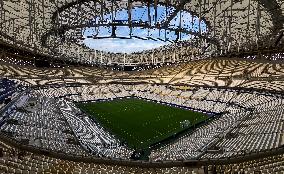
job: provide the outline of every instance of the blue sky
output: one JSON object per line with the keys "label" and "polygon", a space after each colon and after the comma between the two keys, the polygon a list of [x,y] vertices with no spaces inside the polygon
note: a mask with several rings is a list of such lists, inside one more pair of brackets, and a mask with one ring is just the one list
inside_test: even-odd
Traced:
{"label": "blue sky", "polygon": [[[120,39],[114,38],[102,39],[98,39],[86,38],[89,36],[97,35],[98,37],[107,36],[111,36],[111,27],[99,27],[95,28],[89,28],[85,29],[84,36],[85,37],[84,44],[89,47],[98,50],[113,52],[126,53],[138,52],[141,51],[155,48],[172,43],[164,40],[168,39],[172,41],[176,40],[176,36],[174,32],[162,30],[155,29],[135,28],[132,29],[132,36],[146,37],[159,38],[164,41],[143,40],[135,38],[129,39]],[[177,15],[170,23],[169,28],[179,28],[180,22],[181,19],[182,23],[181,28],[189,30],[198,31],[199,22],[199,18],[195,17],[194,16],[193,21],[190,13],[184,11],[180,11]],[[139,21],[148,22],[148,7],[137,7],[132,10],[132,21]],[[128,20],[128,14],[126,9],[119,10],[121,11],[116,11],[114,17],[110,14],[103,15],[103,23],[107,23],[111,22],[112,18],[116,20]],[[170,15],[174,8],[170,7],[161,6],[159,5],[157,9],[157,21],[161,23],[167,18],[166,14]],[[116,36],[129,37],[130,31],[129,27],[117,27]],[[155,15],[155,10],[153,6],[150,8],[151,20],[154,21]],[[181,33],[181,40],[188,40],[192,37],[184,33]],[[202,30],[205,31],[206,29],[206,25],[202,20],[201,25]],[[102,21],[99,16],[93,21],[96,23]]]}

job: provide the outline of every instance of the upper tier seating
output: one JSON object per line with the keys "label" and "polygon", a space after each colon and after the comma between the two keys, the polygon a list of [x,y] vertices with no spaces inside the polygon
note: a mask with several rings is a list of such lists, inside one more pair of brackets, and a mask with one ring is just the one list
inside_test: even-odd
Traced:
{"label": "upper tier seating", "polygon": [[182,63],[165,66],[154,69],[143,71],[129,72],[113,71],[96,67],[74,67],[52,68],[44,68],[44,69],[31,66],[22,66],[6,63],[0,64],[0,76],[6,77],[15,80],[19,83],[32,86],[39,85],[49,85],[82,84],[96,84],[114,82],[128,82],[139,83],[143,82],[159,84],[183,84],[193,86],[209,86],[214,87],[218,86],[227,87],[235,87],[261,89],[281,91],[284,89],[284,80],[283,63],[279,62],[255,61],[247,59],[227,58],[218,58],[214,59],[208,59],[185,63]]}

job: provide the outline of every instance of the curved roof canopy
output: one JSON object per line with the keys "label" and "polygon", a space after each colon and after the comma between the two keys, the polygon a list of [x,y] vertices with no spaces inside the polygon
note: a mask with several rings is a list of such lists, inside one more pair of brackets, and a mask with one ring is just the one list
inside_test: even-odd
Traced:
{"label": "curved roof canopy", "polygon": [[[160,60],[151,60],[152,63],[166,61],[172,61],[177,58],[186,59],[184,55],[215,55],[244,51],[253,52],[267,48],[276,48],[282,43],[284,16],[284,3],[280,0],[230,0],[226,1],[216,0],[159,0],[145,1],[123,0],[119,1],[111,0],[33,0],[23,2],[5,1],[0,1],[0,21],[1,27],[0,38],[3,42],[39,53],[49,55],[55,58],[65,59],[76,61],[94,63],[140,63],[144,63],[149,55],[160,58]],[[115,54],[100,50],[96,47],[92,47],[84,40],[89,39],[101,39],[104,38],[136,39],[170,43],[162,48],[144,51],[131,54]],[[119,33],[122,29],[125,33]]]}

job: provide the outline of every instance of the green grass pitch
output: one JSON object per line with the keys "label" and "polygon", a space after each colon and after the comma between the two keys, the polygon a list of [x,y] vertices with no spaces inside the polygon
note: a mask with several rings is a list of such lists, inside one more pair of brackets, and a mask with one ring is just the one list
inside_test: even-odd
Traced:
{"label": "green grass pitch", "polygon": [[76,105],[81,109],[89,115],[95,118],[99,123],[106,128],[120,139],[127,142],[130,147],[139,149],[143,149],[148,147],[152,144],[158,142],[167,138],[185,129],[181,127],[181,122],[187,120],[190,122],[190,126],[205,120],[209,117],[205,114],[201,113],[157,103],[134,98],[126,98],[122,99],[116,99],[111,101],[107,101],[91,103],[81,103]]}

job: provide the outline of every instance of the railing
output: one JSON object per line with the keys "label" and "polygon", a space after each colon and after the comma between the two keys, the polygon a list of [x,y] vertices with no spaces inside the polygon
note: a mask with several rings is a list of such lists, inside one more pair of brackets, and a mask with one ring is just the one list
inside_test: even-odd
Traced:
{"label": "railing", "polygon": [[24,145],[17,141],[13,139],[8,137],[3,133],[0,132],[0,137],[1,141],[11,146],[20,150],[26,151],[40,155],[44,155],[53,158],[77,162],[92,163],[111,165],[117,165],[133,167],[152,168],[158,168],[181,167],[198,167],[212,165],[225,165],[242,162],[254,160],[284,154],[284,148],[282,145],[281,147],[263,151],[252,152],[250,153],[237,155],[232,157],[216,159],[202,159],[192,160],[170,161],[155,161],[133,160],[112,159],[110,158],[100,158],[92,156],[85,157],[81,156],[77,156],[63,153],[49,151],[32,146]]}

